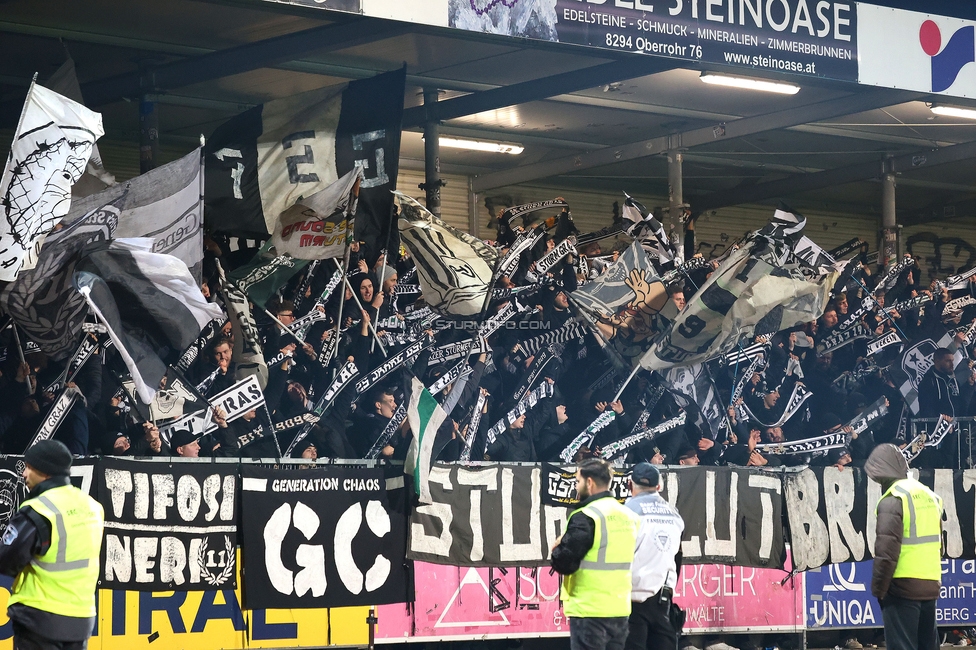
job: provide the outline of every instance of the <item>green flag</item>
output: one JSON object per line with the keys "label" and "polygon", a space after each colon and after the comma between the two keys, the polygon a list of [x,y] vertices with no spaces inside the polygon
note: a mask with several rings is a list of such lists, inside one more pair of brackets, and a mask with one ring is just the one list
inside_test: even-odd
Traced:
{"label": "green flag", "polygon": [[270,239],[261,248],[251,262],[227,274],[228,278],[239,288],[256,304],[261,307],[265,307],[269,299],[294,276],[309,264],[311,260],[303,260],[295,259],[287,255],[277,255]]}
{"label": "green flag", "polygon": [[423,504],[431,502],[428,481],[437,431],[447,417],[446,412],[422,383],[414,376],[411,385],[411,393],[407,413],[407,417],[413,436],[404,467],[405,474],[413,474],[416,492]]}

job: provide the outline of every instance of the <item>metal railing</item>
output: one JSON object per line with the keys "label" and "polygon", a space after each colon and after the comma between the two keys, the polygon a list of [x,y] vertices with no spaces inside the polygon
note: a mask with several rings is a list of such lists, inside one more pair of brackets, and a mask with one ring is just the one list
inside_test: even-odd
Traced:
{"label": "metal railing", "polygon": [[[954,469],[971,469],[976,468],[976,449],[974,449],[974,438],[976,438],[976,416],[953,417],[954,430],[935,447],[945,450],[945,445],[955,445],[956,451]],[[910,420],[908,430],[909,434],[907,442],[911,442],[921,435],[930,436],[935,429],[941,418],[915,418]]]}

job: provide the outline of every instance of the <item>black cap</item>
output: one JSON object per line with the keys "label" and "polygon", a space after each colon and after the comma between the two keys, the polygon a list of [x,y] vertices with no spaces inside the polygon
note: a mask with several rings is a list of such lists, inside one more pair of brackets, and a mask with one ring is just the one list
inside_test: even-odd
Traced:
{"label": "black cap", "polygon": [[837,414],[830,412],[826,412],[821,417],[822,430],[827,431],[844,423]]}
{"label": "black cap", "polygon": [[68,475],[72,464],[72,455],[64,444],[55,440],[43,440],[29,448],[25,454],[25,463],[38,472],[51,476]]}
{"label": "black cap", "polygon": [[188,430],[177,430],[173,435],[171,439],[170,446],[174,451],[181,447],[191,443],[200,439],[201,436],[195,434]]}
{"label": "black cap", "polygon": [[646,462],[641,462],[633,468],[631,479],[635,484],[641,485],[647,487],[658,487],[660,483],[660,472],[653,464]]}

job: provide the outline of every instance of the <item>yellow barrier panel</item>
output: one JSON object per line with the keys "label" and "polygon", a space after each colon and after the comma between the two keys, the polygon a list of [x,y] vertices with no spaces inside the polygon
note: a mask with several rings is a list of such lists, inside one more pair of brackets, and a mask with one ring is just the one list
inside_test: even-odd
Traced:
{"label": "yellow barrier panel", "polygon": [[[368,640],[367,607],[291,610],[241,610],[241,587],[236,590],[176,592],[134,592],[103,590],[98,591],[98,624],[88,647],[92,650],[130,650],[135,647],[149,647],[161,650],[226,650],[246,648],[282,648],[366,645]],[[0,584],[0,650],[12,650],[12,627],[5,612],[12,580],[4,577]]]}

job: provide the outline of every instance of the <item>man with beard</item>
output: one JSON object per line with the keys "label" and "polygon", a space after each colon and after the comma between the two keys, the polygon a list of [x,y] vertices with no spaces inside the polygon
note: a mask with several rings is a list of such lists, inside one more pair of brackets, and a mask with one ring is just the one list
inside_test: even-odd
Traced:
{"label": "man with beard", "polygon": [[579,505],[570,515],[565,532],[557,541],[552,550],[552,567],[564,576],[561,594],[565,612],[570,622],[570,650],[622,650],[628,633],[628,618],[631,612],[631,569],[640,519],[637,514],[618,503],[609,490],[612,475],[610,466],[605,460],[590,458],[579,463],[576,475]]}

